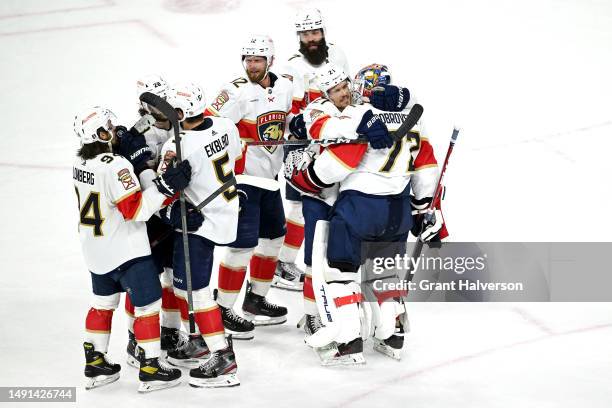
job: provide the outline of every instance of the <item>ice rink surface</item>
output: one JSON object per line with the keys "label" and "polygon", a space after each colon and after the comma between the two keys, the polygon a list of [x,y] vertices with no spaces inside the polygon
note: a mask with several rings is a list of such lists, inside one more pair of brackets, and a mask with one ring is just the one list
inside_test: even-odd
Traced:
{"label": "ice rink surface", "polygon": [[[337,1],[316,2],[325,16],[328,40],[345,49],[352,72],[371,62],[388,63],[396,83],[406,85],[425,107],[425,119],[439,160],[443,158],[454,123],[463,129],[449,169],[444,210],[453,241],[608,241],[611,228],[612,185],[609,181],[612,123],[612,3],[603,0],[427,1]],[[202,83],[210,101],[221,84],[242,75],[239,54],[240,42],[251,33],[268,33],[277,44],[277,63],[286,60],[298,46],[292,23],[294,13],[305,1],[239,1],[5,0],[0,3],[0,98],[3,153],[0,163],[1,226],[0,259],[3,268],[0,295],[0,386],[83,386],[82,336],[91,285],[80,251],[76,227],[77,212],[70,169],[78,143],[72,129],[73,114],[89,104],[110,106],[127,123],[136,116],[135,78],[146,73],[160,73],[170,81],[188,79]],[[87,407],[126,406],[289,407],[392,406],[427,407],[610,407],[612,403],[612,305],[589,303],[540,304],[492,304],[424,303],[408,305],[413,330],[406,337],[403,360],[398,363],[373,352],[366,342],[367,366],[350,369],[321,367],[294,326],[302,314],[301,295],[272,289],[270,299],[289,306],[289,320],[284,326],[257,329],[255,341],[235,343],[242,386],[232,389],[194,389],[186,386],[147,395],[137,395],[137,371],[125,365],[126,319],[121,309],[115,315],[109,355],[123,364],[122,378],[113,385],[88,392],[79,387],[76,405]]]}

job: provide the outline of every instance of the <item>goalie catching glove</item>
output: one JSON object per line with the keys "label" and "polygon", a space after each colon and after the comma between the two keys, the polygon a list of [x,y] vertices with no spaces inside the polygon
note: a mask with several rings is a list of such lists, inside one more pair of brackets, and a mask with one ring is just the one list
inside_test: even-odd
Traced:
{"label": "goalie catching glove", "polygon": [[315,159],[314,158],[315,153],[307,150],[300,149],[301,150],[290,151],[285,162],[284,173],[286,180],[296,189],[304,193],[314,195],[319,195],[324,188],[332,187],[332,184],[327,184],[321,181],[314,170]]}

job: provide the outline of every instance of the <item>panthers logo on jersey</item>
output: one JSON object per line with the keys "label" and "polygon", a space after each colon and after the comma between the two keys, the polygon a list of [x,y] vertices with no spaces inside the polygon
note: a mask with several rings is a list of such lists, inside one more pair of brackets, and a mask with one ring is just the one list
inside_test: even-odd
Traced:
{"label": "panthers logo on jersey", "polygon": [[[286,123],[286,112],[280,111],[275,111],[262,114],[258,116],[256,122],[259,139],[263,141],[276,140],[282,140],[284,135]],[[279,146],[265,146],[269,153],[274,153]]]}

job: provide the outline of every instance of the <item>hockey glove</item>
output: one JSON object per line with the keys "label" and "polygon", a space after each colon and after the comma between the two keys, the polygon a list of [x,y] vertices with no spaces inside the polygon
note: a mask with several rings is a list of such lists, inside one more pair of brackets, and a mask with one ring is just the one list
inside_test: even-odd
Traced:
{"label": "hockey glove", "polygon": [[357,133],[366,137],[371,147],[375,149],[381,149],[393,147],[394,141],[392,137],[391,137],[385,124],[381,121],[379,117],[373,115],[372,110],[368,110],[364,115],[357,129]]}
{"label": "hockey glove", "polygon": [[289,124],[289,129],[292,136],[299,140],[303,140],[307,139],[306,125],[304,121],[303,114],[298,114],[292,118]]}
{"label": "hockey glove", "polygon": [[408,103],[410,98],[410,94],[408,88],[402,88],[392,85],[381,85],[372,89],[372,93],[370,97],[370,102],[375,108],[386,111],[397,112],[404,110]]}
{"label": "hockey glove", "polygon": [[439,209],[436,209],[432,212],[427,212],[415,215],[414,217],[414,225],[411,231],[415,237],[420,237],[421,240],[425,242],[434,241],[439,241],[439,234],[444,222],[442,214]]}
{"label": "hockey glove", "polygon": [[[160,215],[165,224],[172,226],[175,229],[182,230],[182,220],[179,201],[175,200],[169,205],[161,210],[160,211]],[[190,203],[186,202],[186,214],[187,228],[188,232],[193,232],[197,231],[204,221],[204,216]]]}
{"label": "hockey glove", "polygon": [[289,152],[285,164],[284,174],[288,183],[301,192],[314,195],[320,194],[323,188],[331,187],[333,185],[322,182],[316,174],[314,168],[314,153],[306,150],[297,150]]}
{"label": "hockey glove", "polygon": [[133,165],[136,175],[138,175],[144,170],[148,168],[147,161],[151,159],[152,153],[151,149],[147,144],[143,135],[133,130],[128,131],[124,126],[116,126],[115,131],[119,142],[118,147],[118,153],[129,161]]}
{"label": "hockey glove", "polygon": [[138,133],[143,134],[147,131],[154,125],[156,121],[154,117],[150,114],[146,114],[140,118],[133,126],[132,129],[136,131]]}
{"label": "hockey glove", "polygon": [[175,167],[168,167],[165,172],[165,173],[153,180],[159,192],[168,197],[173,197],[177,191],[185,189],[188,185],[191,179],[191,167],[188,161],[184,160]]}

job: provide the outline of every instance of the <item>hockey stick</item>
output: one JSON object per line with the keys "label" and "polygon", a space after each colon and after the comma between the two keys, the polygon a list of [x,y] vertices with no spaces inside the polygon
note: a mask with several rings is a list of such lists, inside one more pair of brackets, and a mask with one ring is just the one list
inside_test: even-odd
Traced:
{"label": "hockey stick", "polygon": [[[249,146],[275,146],[279,145],[292,146],[290,145],[304,146],[322,144],[339,144],[343,143],[358,144],[367,144],[368,140],[362,137],[355,139],[338,138],[326,139],[286,140],[251,141],[246,143]],[[410,130],[414,127],[421,117],[423,112],[423,107],[419,104],[415,104],[411,109],[401,126],[396,131],[389,133],[396,142],[406,136]]]}
{"label": "hockey stick", "polygon": [[[196,206],[196,210],[200,211],[207,205],[211,202],[218,196],[224,192],[229,188],[237,184],[235,177],[231,177],[233,178],[229,180],[212,193],[206,199]],[[155,248],[158,245],[175,231],[172,228],[172,230],[165,232],[158,238],[151,242],[150,245],[151,249]]]}
{"label": "hockey stick", "polygon": [[[460,131],[458,128],[454,128],[452,134],[450,142],[442,168],[434,192],[432,199],[428,206],[424,215],[424,224],[431,223],[435,209],[434,204],[442,193],[442,181],[445,174],[450,156],[452,152]],[[422,231],[417,238],[414,248],[411,255],[412,262],[409,263],[406,274],[403,281],[410,282],[413,278],[416,261],[421,254],[424,244],[424,242],[421,237]]]}
{"label": "hockey stick", "polygon": [[[189,250],[185,198],[184,190],[179,192],[179,197],[182,227],[183,250],[185,261],[189,323],[189,328],[190,334],[195,334],[195,325],[193,304],[191,266]],[[174,131],[177,161],[179,164],[182,160],[181,142],[178,115],[175,109],[165,100],[159,96],[146,91],[140,97],[141,101],[159,110],[170,122]]]}

